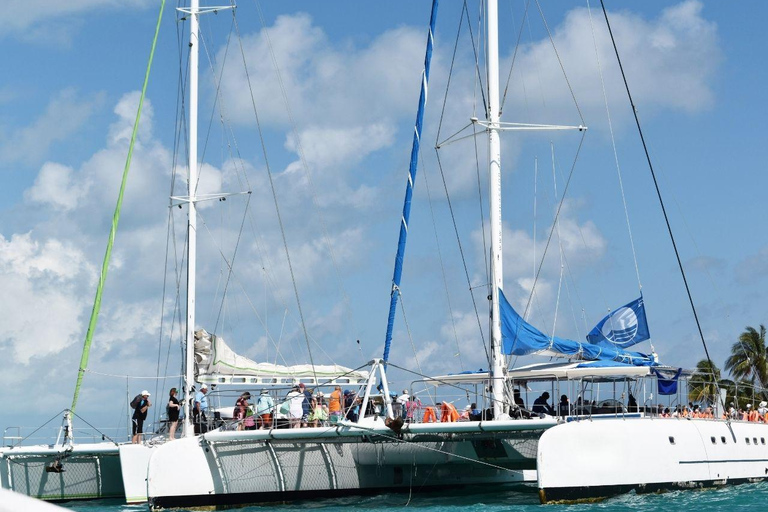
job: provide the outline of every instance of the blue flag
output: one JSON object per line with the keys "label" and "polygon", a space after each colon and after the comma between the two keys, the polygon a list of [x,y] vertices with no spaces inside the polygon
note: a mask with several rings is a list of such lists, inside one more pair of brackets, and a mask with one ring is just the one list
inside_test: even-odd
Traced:
{"label": "blue flag", "polygon": [[601,320],[587,336],[587,340],[593,344],[618,348],[626,348],[646,340],[650,337],[642,296],[636,300],[616,310]]}
{"label": "blue flag", "polygon": [[671,376],[669,372],[663,373],[657,369],[652,370],[657,375],[658,389],[658,395],[673,395],[677,394],[678,385],[678,381],[682,372],[682,368],[680,368]]}

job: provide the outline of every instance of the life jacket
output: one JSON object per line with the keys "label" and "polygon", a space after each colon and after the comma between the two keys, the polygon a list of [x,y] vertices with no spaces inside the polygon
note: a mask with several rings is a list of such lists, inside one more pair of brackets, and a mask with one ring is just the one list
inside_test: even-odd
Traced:
{"label": "life jacket", "polygon": [[427,423],[436,422],[437,420],[434,408],[430,406],[429,406],[425,408],[425,410],[422,422]]}
{"label": "life jacket", "polygon": [[453,422],[458,421],[459,415],[456,409],[452,404],[447,402],[443,402],[441,408],[441,422]]}

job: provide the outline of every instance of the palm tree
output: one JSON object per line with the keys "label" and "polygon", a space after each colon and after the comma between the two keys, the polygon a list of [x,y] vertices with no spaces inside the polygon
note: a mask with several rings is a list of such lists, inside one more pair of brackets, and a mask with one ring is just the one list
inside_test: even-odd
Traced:
{"label": "palm tree", "polygon": [[731,353],[725,363],[725,367],[736,380],[749,380],[753,386],[756,384],[763,389],[768,381],[768,347],[766,347],[766,328],[761,323],[759,331],[748,325],[745,331],[740,334],[737,342],[732,346]]}
{"label": "palm tree", "polygon": [[698,403],[705,402],[708,404],[714,404],[718,391],[718,385],[722,385],[720,369],[713,363],[706,359],[698,361],[695,371],[689,380],[688,393],[689,401]]}

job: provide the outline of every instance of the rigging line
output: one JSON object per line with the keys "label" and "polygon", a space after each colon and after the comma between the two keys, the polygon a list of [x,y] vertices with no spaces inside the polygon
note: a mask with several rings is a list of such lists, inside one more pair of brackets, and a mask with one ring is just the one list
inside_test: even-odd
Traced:
{"label": "rigging line", "polygon": [[118,378],[122,378],[139,380],[161,380],[169,378],[180,378],[184,375],[156,376],[136,376],[124,374],[113,374],[100,372],[88,369],[87,372],[91,374],[102,376]]}
{"label": "rigging line", "polygon": [[312,201],[314,207],[323,232],[323,237],[328,251],[343,300],[346,307],[347,315],[354,331],[358,332],[356,321],[352,313],[351,302],[344,286],[339,267],[325,219],[322,213],[310,170],[293,114],[291,109],[283,79],[277,61],[274,50],[261,8],[259,0],[254,0],[264,30],[264,34],[278,81],[296,144],[296,149],[301,161],[303,170],[311,193]]}
{"label": "rigging line", "polygon": [[619,160],[607,95],[604,78],[596,37],[595,29],[589,0],[587,0],[588,13],[599,74],[601,82],[602,91],[611,140],[614,158],[625,216],[627,227],[636,273],[639,290],[642,292],[642,287],[637,256],[629,217],[628,208]]}
{"label": "rigging line", "polygon": [[532,275],[535,279],[536,269],[536,251],[537,217],[538,195],[538,158],[537,155],[534,159],[534,189],[533,212],[533,230],[532,228],[533,236],[533,273]]}
{"label": "rigging line", "polygon": [[484,112],[488,112],[488,105],[485,96],[485,87],[483,86],[482,75],[479,64],[479,58],[472,28],[466,0],[464,2],[464,8],[467,13],[467,26],[470,34],[471,44],[475,60],[475,64],[476,76],[480,85],[481,98]]}
{"label": "rigging line", "polygon": [[[207,40],[203,35],[202,29],[198,37],[204,50],[211,72],[212,79],[215,87],[214,101],[211,107],[211,113],[206,131],[206,135],[200,157],[200,161],[204,162],[207,151],[211,133],[214,122],[213,122],[218,106],[219,118],[221,125],[226,126],[223,103],[221,99],[220,91],[223,74],[231,42],[232,27],[230,27],[222,59],[218,80],[217,81],[214,63],[215,58],[211,56]],[[201,173],[198,173],[195,189],[196,191],[201,178]],[[234,8],[233,10],[233,20],[234,18]]]}
{"label": "rigging line", "polygon": [[421,156],[426,191],[433,225],[433,230],[435,237],[437,252],[440,265],[449,313],[457,351],[460,363],[461,370],[464,371],[465,367],[461,355],[461,351],[455,324],[455,320],[451,303],[448,284],[444,262],[442,256],[436,222],[432,200],[427,175],[427,169]]}
{"label": "rigging line", "polygon": [[487,360],[490,366],[491,358],[485,340],[477,305],[472,289],[472,285],[459,233],[447,186],[446,180],[438,150],[436,149],[437,160],[448,205],[456,238],[464,269],[468,287],[472,301],[477,321],[482,343],[486,356]]}
{"label": "rigging line", "polygon": [[[723,303],[721,299],[722,295],[710,271],[708,265],[704,265],[704,270],[715,292],[715,297],[721,308],[725,310],[725,317],[728,321],[731,330],[735,331],[736,329],[727,304]],[[672,199],[676,206],[679,214],[699,258],[703,258],[703,255],[695,239],[682,209],[674,193],[671,193]],[[746,354],[751,354],[739,336],[737,341]],[[762,387],[764,388],[763,378],[758,375],[758,379]],[[753,365],[753,370],[757,370],[756,365]],[[660,175],[664,180],[664,174]],[[752,358],[750,357],[750,363]]]}
{"label": "rigging line", "polygon": [[150,50],[135,119],[133,126],[116,205],[112,218],[108,240],[99,277],[97,288],[80,359],[78,374],[76,381],[70,413],[73,414],[78,402],[83,376],[88,364],[90,349],[100,313],[102,295],[107,276],[111,254],[118,227],[124,194],[131,165],[134,147],[137,139],[142,110],[148,84],[155,51],[160,31],[161,23],[166,0],[162,0],[159,11],[154,34]]}
{"label": "rigging line", "polygon": [[[560,229],[560,221],[559,217],[555,221],[555,228],[557,235],[560,260],[560,271],[553,323],[552,334],[550,338],[550,349],[554,340],[556,329],[562,287],[564,266],[563,259],[564,255],[562,243],[562,239]],[[550,142],[552,165],[553,187],[555,197],[557,197],[557,179],[554,152],[554,144]]]}
{"label": "rigging line", "polygon": [[414,355],[414,359],[418,368],[419,368],[419,372],[422,372],[421,366],[418,357],[417,351],[413,339],[407,318],[405,312],[405,308],[402,294],[399,288],[396,288],[395,292],[399,295],[400,301],[401,310],[403,317],[404,325],[405,325],[409,340],[411,344]]}
{"label": "rigging line", "polygon": [[583,145],[586,132],[582,132],[582,136],[579,143],[563,192],[556,211],[553,224],[549,231],[548,237],[544,249],[539,266],[534,279],[524,313],[523,314],[523,319],[527,314],[531,304],[534,292],[542,271],[544,261],[555,229],[555,225],[559,218],[573,175],[578,158]]}
{"label": "rigging line", "polygon": [[[222,300],[221,305],[214,327],[214,334],[218,327],[224,305],[224,298],[227,292],[232,275],[232,271],[242,236],[243,230],[247,216],[247,211],[249,208],[251,198],[251,194],[248,194],[244,212],[243,215],[235,244],[231,261],[229,263],[225,258],[224,260],[227,265],[228,269],[227,277],[225,281],[224,289],[222,292]],[[207,224],[205,229],[208,229]]]}
{"label": "rigging line", "polygon": [[102,435],[102,437],[108,440],[113,443],[113,444],[118,445],[118,443],[98,428],[94,426],[87,421],[82,417],[78,415],[73,411],[69,411],[81,421],[90,427],[95,431]]}
{"label": "rigging line", "polygon": [[[169,255],[173,247],[174,261],[176,261],[176,253],[175,227],[172,207],[168,209],[168,213],[165,254],[162,292],[161,296],[160,323],[158,341],[158,354],[157,375],[160,374],[161,353],[165,328],[165,301],[168,290],[168,275]],[[179,120],[183,106],[183,94],[177,94],[174,119],[174,136],[172,152],[171,178],[169,195],[169,207],[172,202],[170,198],[173,194],[175,184],[179,143],[181,135]],[[182,41],[179,37],[181,33],[178,22],[174,24],[178,35],[176,39],[179,59],[179,85],[183,80],[183,63]],[[166,355],[164,374],[167,375],[169,366],[173,332],[176,316],[175,309],[171,319],[171,325],[169,329],[168,348]],[[176,306],[178,306],[179,289],[177,285],[176,292]],[[181,92],[185,89],[181,87]],[[154,418],[157,419],[157,413]]]}
{"label": "rigging line", "polygon": [[448,73],[446,87],[439,120],[437,130],[435,141],[435,146],[439,146],[438,141],[439,141],[446,109],[448,93],[451,83],[453,71],[455,64],[458,45],[463,20],[466,9],[466,0],[465,0],[458,26],[451,62]]}
{"label": "rigging line", "polygon": [[[299,295],[298,288],[292,263],[288,249],[287,239],[278,203],[276,190],[269,161],[267,155],[265,138],[262,129],[249,72],[247,66],[244,49],[237,22],[235,20],[235,28],[237,35],[250,95],[253,110],[258,130],[261,147],[265,162],[265,165],[272,195],[287,261],[291,277],[292,284],[300,317],[309,357],[315,379],[317,381],[312,353],[308,334]],[[259,6],[259,12],[263,22],[263,16]]]}
{"label": "rigging line", "polygon": [[[165,325],[165,298],[167,290],[167,284],[168,276],[167,272],[163,272],[163,281],[161,297],[160,314],[160,322],[158,340],[156,375],[160,376],[160,369],[162,354],[163,340],[163,336]],[[171,222],[173,214],[173,210],[169,208],[168,213],[168,223],[166,235],[166,239],[164,259],[164,264],[163,268],[166,269],[168,264],[171,244],[170,236],[171,230]],[[157,386],[154,390],[157,396]],[[167,367],[168,361],[166,357],[166,369]]]}
{"label": "rigging line", "polygon": [[[475,167],[478,189],[479,205],[481,224],[481,229],[483,244],[483,254],[489,254],[485,229],[484,205],[481,180],[480,172],[479,151],[477,141],[476,123],[473,123],[473,137],[475,157]],[[483,258],[485,269],[486,286],[490,285],[491,278],[490,274],[489,261],[485,258]]]}
{"label": "rigging line", "polygon": [[68,409],[64,409],[57,413],[44,423],[25,437],[18,441],[17,445],[22,443],[31,438],[35,434],[41,430],[45,427],[55,419],[59,417],[62,414],[66,414],[71,411]]}
{"label": "rigging line", "polygon": [[550,41],[567,85],[581,120],[582,125],[586,125],[581,110],[577,101],[572,87],[565,70],[564,65],[561,59],[552,35],[540,4],[539,0],[535,0],[543,23],[548,35]]}
{"label": "rigging line", "polygon": [[510,68],[506,82],[499,109],[499,116],[503,112],[506,99],[512,74],[516,60],[523,30],[528,15],[528,11],[530,4],[530,0],[526,0],[525,9],[522,18],[521,26],[519,30]]}
{"label": "rigging line", "polygon": [[[563,247],[559,224],[560,222],[558,218],[558,225],[557,229],[561,260],[561,268],[563,265],[567,274],[573,284],[575,294],[583,311],[583,304],[578,293],[578,289],[565,251]],[[563,178],[557,165],[557,161],[555,155],[554,144],[550,141],[554,189],[555,197],[557,197],[557,175],[560,174],[561,179]],[[581,335],[578,324],[575,319],[575,315],[573,311],[573,302],[570,296],[570,289],[567,278],[565,281],[566,291],[571,308],[571,312],[574,317],[574,325],[577,329],[577,333],[581,340]],[[580,226],[576,223],[583,245],[586,249],[588,246]]]}
{"label": "rigging line", "polygon": [[276,350],[274,361],[276,362],[273,364],[277,364],[278,357],[281,357],[285,362],[285,360],[280,351],[280,345],[282,341],[283,333],[284,331],[286,318],[287,318],[288,311],[287,308],[284,312],[283,319],[281,323],[281,327],[279,336],[277,342],[275,346],[275,352]]}
{"label": "rigging line", "polygon": [[638,131],[649,167],[659,201],[662,209],[668,233],[670,237],[689,301],[700,337],[707,359],[712,366],[713,364],[706,343],[687,279],[685,272],[662,197],[659,186],[640,124],[636,106],[631,95],[627,80],[603,0],[600,0],[603,12],[616,56],[636,123]]}

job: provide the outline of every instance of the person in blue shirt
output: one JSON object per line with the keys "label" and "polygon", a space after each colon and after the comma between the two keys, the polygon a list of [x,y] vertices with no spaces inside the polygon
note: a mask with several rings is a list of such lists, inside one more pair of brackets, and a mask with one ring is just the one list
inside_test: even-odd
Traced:
{"label": "person in blue shirt", "polygon": [[193,410],[194,431],[196,435],[207,432],[207,417],[208,405],[206,393],[208,389],[206,384],[202,384],[199,391],[195,394],[195,400]]}

